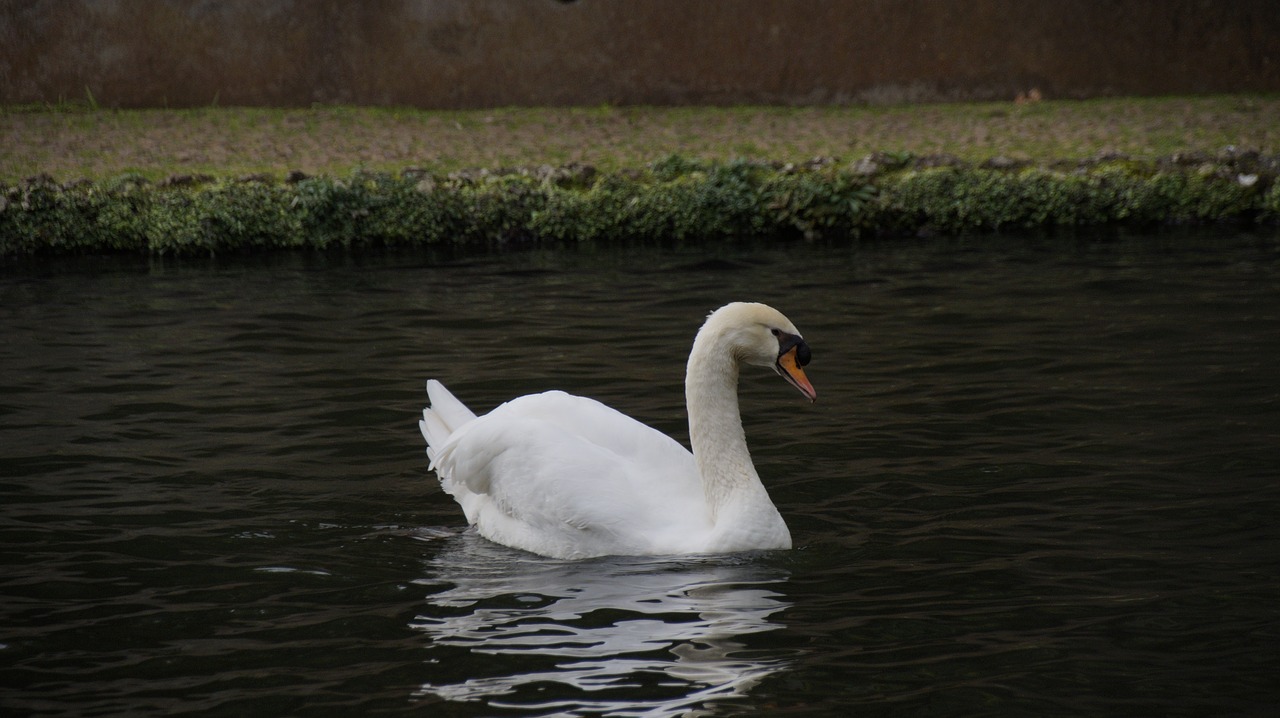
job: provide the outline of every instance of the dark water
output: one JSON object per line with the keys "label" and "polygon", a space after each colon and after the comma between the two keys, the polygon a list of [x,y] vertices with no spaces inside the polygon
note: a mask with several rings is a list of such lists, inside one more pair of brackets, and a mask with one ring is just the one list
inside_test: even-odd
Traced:
{"label": "dark water", "polygon": [[[893,716],[1270,715],[1280,694],[1280,236],[1226,233],[1089,240],[996,238],[827,249],[538,253],[435,264],[413,254],[356,259],[291,255],[248,261],[59,264],[0,270],[0,564],[0,712],[4,715],[826,715]],[[731,299],[765,300],[789,314],[813,347],[814,406],[770,373],[744,375],[743,410],[755,460],[797,541],[794,551],[708,558],[551,561],[491,545],[463,529],[461,514],[428,473],[415,423],[426,377],[439,377],[479,411],[517,394],[557,387],[598,397],[684,440],[681,371],[694,330],[707,311]]]}

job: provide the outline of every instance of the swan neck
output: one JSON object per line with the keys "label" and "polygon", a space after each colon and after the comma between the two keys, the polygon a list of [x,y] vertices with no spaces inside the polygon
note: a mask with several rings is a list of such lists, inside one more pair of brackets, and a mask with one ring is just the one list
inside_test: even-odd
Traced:
{"label": "swan neck", "polygon": [[686,379],[686,396],[692,452],[700,473],[713,519],[725,505],[735,498],[756,488],[763,489],[750,457],[741,420],[738,401],[738,362],[731,351],[707,341],[700,335],[690,356]]}

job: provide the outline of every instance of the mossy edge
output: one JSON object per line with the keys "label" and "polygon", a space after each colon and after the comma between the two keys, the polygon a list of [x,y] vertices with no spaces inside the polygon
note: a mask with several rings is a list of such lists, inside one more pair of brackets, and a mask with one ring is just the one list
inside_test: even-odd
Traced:
{"label": "mossy edge", "polygon": [[583,164],[437,173],[415,169],[396,173],[356,171],[345,177],[255,175],[236,178],[178,176],[156,183],[135,175],[63,185],[44,175],[0,187],[0,256],[74,252],[119,252],[183,255],[344,246],[477,245],[651,241],[713,241],[744,236],[791,238],[886,236],[1109,225],[1139,226],[1225,222],[1280,224],[1280,156],[1226,150],[1216,155],[1175,155],[1148,162],[1115,155],[1038,165],[999,158],[975,164],[947,156],[914,157],[903,153],[878,153],[848,162],[821,158],[802,164],[740,160],[713,163],[675,154],[641,168],[602,172]]}

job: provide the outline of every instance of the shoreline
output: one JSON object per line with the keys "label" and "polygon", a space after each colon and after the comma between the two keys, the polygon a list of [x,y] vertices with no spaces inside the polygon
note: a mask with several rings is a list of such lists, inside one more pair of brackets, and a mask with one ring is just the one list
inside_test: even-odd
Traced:
{"label": "shoreline", "polygon": [[1280,156],[1230,150],[1213,155],[1184,154],[1146,162],[1117,154],[1044,166],[1003,157],[975,164],[950,155],[872,154],[848,163],[825,157],[801,164],[739,160],[709,163],[675,154],[643,167],[604,172],[588,164],[435,173],[414,169],[398,173],[358,171],[339,178],[292,173],[283,179],[263,173],[230,179],[186,175],[152,183],[141,175],[61,184],[44,175],[0,187],[0,256],[95,252],[193,255],[309,248],[422,245],[480,247],[679,241],[711,243],[745,237],[770,237],[778,240],[950,235],[981,232],[1110,226],[1145,227],[1232,222],[1245,225],[1280,225]]}
{"label": "shoreline", "polygon": [[509,108],[467,111],[428,111],[388,108],[326,107],[298,110],[211,107],[193,110],[108,110],[83,106],[0,108],[6,151],[0,158],[0,256],[105,251],[177,255],[333,246],[441,244],[496,246],[515,244],[691,240],[712,242],[742,235],[804,238],[952,234],[998,230],[1116,225],[1140,227],[1224,222],[1275,225],[1280,218],[1280,96],[1218,96],[872,107],[687,107]]}

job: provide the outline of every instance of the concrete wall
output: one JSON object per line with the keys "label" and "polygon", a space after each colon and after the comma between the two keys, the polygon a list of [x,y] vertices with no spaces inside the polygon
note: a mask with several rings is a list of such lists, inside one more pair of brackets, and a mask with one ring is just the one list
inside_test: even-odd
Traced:
{"label": "concrete wall", "polygon": [[1280,91],[1280,0],[466,0],[0,0],[0,103],[39,103],[86,99],[86,90],[103,106],[299,105],[338,103],[454,108],[512,105],[828,103],[1010,98],[1035,86],[1048,98],[1130,95]]}

